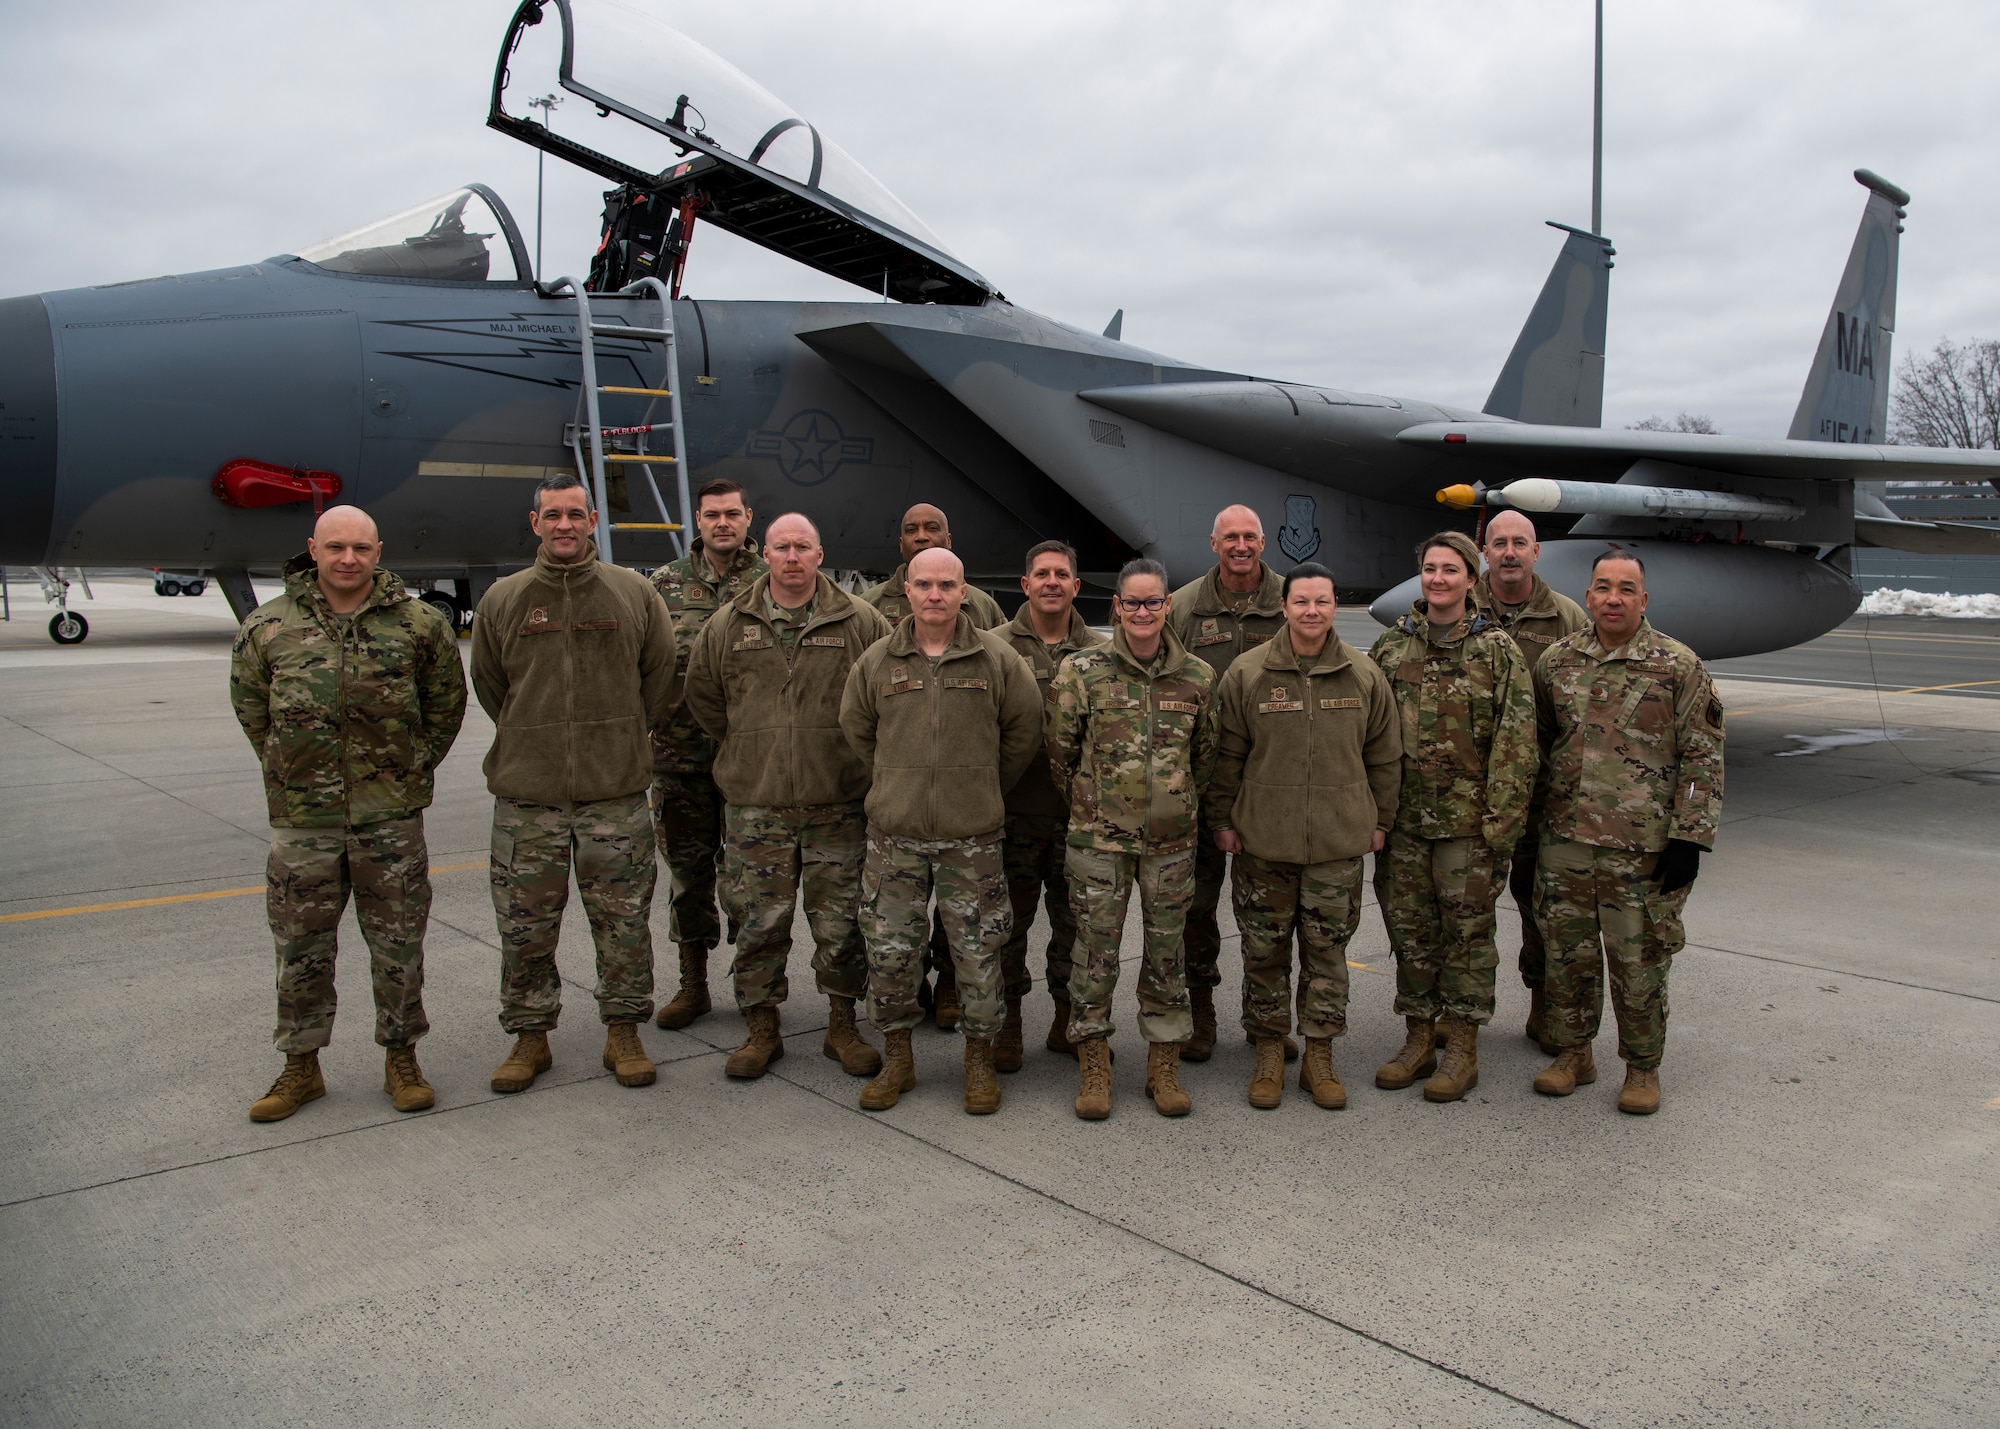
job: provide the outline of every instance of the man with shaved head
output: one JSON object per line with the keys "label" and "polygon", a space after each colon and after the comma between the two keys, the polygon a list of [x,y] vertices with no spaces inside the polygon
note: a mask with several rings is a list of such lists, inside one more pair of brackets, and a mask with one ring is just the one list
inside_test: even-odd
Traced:
{"label": "man with shaved head", "polygon": [[856,1030],[856,1002],[867,993],[867,958],[856,919],[867,827],[861,801],[869,788],[869,766],[850,748],[840,726],[841,699],[850,670],[865,649],[889,632],[889,623],[872,608],[841,590],[819,571],[824,553],[817,528],[803,515],[785,514],[770,523],[764,544],[768,571],[710,618],[690,652],[686,705],[716,745],[712,774],[724,800],[724,902],[739,929],[731,979],[749,1034],[724,1065],[727,1076],[754,1080],[784,1054],[779,1007],[787,998],[794,909],[802,890],[815,946],[812,966],[830,1012],[821,1050],[851,1075],[872,1076],[882,1066],[879,1054]]}
{"label": "man with shaved head", "polygon": [[[908,564],[921,549],[953,549],[947,517],[938,507],[922,502],[906,510],[899,525],[899,548],[903,563],[887,580],[863,592],[860,598],[881,612],[893,626],[913,613],[907,586]],[[958,1024],[960,1005],[941,914],[933,922],[926,974],[934,970],[937,980],[934,1007],[938,1029],[948,1031]],[[964,589],[962,609],[977,629],[997,629],[1006,624],[1007,617],[990,595],[969,583]],[[929,1005],[933,996],[926,984],[923,997]]]}
{"label": "man with shaved head", "polygon": [[[1537,689],[1541,680],[1539,660],[1553,643],[1591,624],[1580,604],[1550,587],[1535,571],[1540,549],[1532,520],[1516,510],[1502,510],[1487,519],[1483,553],[1486,570],[1471,591],[1473,609],[1500,625],[1518,644]],[[1541,827],[1540,799],[1532,801],[1506,877],[1521,923],[1520,975],[1531,996],[1526,1035],[1553,1057],[1557,1049],[1545,1033],[1544,940],[1532,910]]]}
{"label": "man with shaved head", "polygon": [[871,769],[860,919],[867,946],[871,1018],[885,1033],[884,1066],[860,1096],[863,1109],[886,1110],[916,1085],[910,1033],[922,1016],[917,994],[926,953],[927,910],[934,889],[964,1002],[965,1066],[964,1111],[989,1115],[1001,1106],[994,1053],[1004,1019],[1000,959],[1013,923],[1001,848],[1006,794],[1042,746],[1042,697],[1032,673],[1000,632],[978,628],[963,611],[964,567],[948,549],[932,548],[916,553],[905,567],[912,613],[864,653],[847,678],[840,721],[852,750]]}
{"label": "man with shaved head", "polygon": [[[1285,628],[1282,578],[1261,559],[1266,542],[1260,517],[1246,505],[1228,505],[1216,515],[1209,541],[1218,561],[1205,575],[1173,593],[1169,625],[1184,649],[1211,667],[1218,688],[1222,678],[1240,657],[1259,648]],[[1194,1031],[1181,1056],[1198,1063],[1210,1058],[1216,1035],[1214,990],[1219,983],[1220,933],[1217,912],[1229,862],[1204,823],[1197,841],[1193,893],[1185,922],[1186,977],[1193,1010]],[[1289,1036],[1282,1041],[1288,1058],[1298,1055]]]}
{"label": "man with shaved head", "polygon": [[374,521],[356,507],[342,504],[321,514],[306,552],[286,564],[284,594],[252,611],[233,644],[230,684],[235,713],[259,757],[274,835],[267,870],[267,912],[276,943],[278,1018],[274,1041],[287,1060],[281,1075],[249,1111],[253,1121],[280,1121],[325,1092],[317,1051],[329,1044],[334,1017],[337,929],[351,892],[370,955],[377,1042],[385,1048],[384,1089],[399,1112],[429,1108],[436,1099],[415,1058],[414,1045],[429,1029],[423,1006],[423,941],[431,897],[422,812],[432,801],[433,771],[451,747],[463,719],[467,693],[454,630],[434,607],[410,595],[397,575],[378,569],[382,548]]}

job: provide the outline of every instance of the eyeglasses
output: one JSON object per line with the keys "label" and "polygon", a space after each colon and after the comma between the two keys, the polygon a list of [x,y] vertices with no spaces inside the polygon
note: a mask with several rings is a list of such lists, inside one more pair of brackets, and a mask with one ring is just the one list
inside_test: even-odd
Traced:
{"label": "eyeglasses", "polygon": [[1136,612],[1142,610],[1157,613],[1169,603],[1167,597],[1150,597],[1134,599],[1121,596],[1116,598],[1119,605],[1128,612]]}

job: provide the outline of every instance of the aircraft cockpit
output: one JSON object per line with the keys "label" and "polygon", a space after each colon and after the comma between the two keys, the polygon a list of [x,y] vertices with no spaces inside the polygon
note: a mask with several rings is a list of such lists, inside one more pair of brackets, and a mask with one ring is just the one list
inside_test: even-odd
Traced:
{"label": "aircraft cockpit", "polygon": [[530,281],[532,276],[523,241],[506,207],[492,191],[475,183],[301,250],[296,256],[330,272],[377,277],[459,282]]}
{"label": "aircraft cockpit", "polygon": [[601,291],[657,274],[677,292],[682,264],[697,219],[887,298],[916,303],[982,304],[997,295],[991,284],[957,258],[915,214],[845,151],[740,70],[664,22],[620,0],[522,0],[506,32],[497,62],[488,125],[620,185],[606,198],[605,239],[588,286]]}

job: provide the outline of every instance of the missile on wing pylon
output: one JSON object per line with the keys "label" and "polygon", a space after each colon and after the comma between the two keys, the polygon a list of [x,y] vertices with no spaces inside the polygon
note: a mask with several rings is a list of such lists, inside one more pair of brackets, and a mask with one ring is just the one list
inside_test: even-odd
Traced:
{"label": "missile on wing pylon", "polygon": [[1803,518],[1804,508],[1793,502],[1734,493],[1640,485],[1564,481],[1545,478],[1524,478],[1495,489],[1478,484],[1449,486],[1435,493],[1438,503],[1465,511],[1483,504],[1540,513],[1560,513],[1651,518],[1738,521],[1789,521]]}

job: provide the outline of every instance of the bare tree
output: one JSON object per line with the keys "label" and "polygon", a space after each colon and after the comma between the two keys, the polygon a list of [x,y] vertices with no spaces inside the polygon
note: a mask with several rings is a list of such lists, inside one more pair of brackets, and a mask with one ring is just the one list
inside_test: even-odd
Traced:
{"label": "bare tree", "polygon": [[1892,441],[1907,445],[1987,449],[2000,448],[2000,341],[1978,339],[1959,345],[1946,338],[1927,357],[1906,356],[1901,364],[1891,401],[1890,434]]}
{"label": "bare tree", "polygon": [[1720,433],[1711,418],[1704,414],[1691,414],[1682,410],[1671,420],[1654,415],[1628,425],[1628,429],[1655,432],[1671,432],[1714,435]]}

